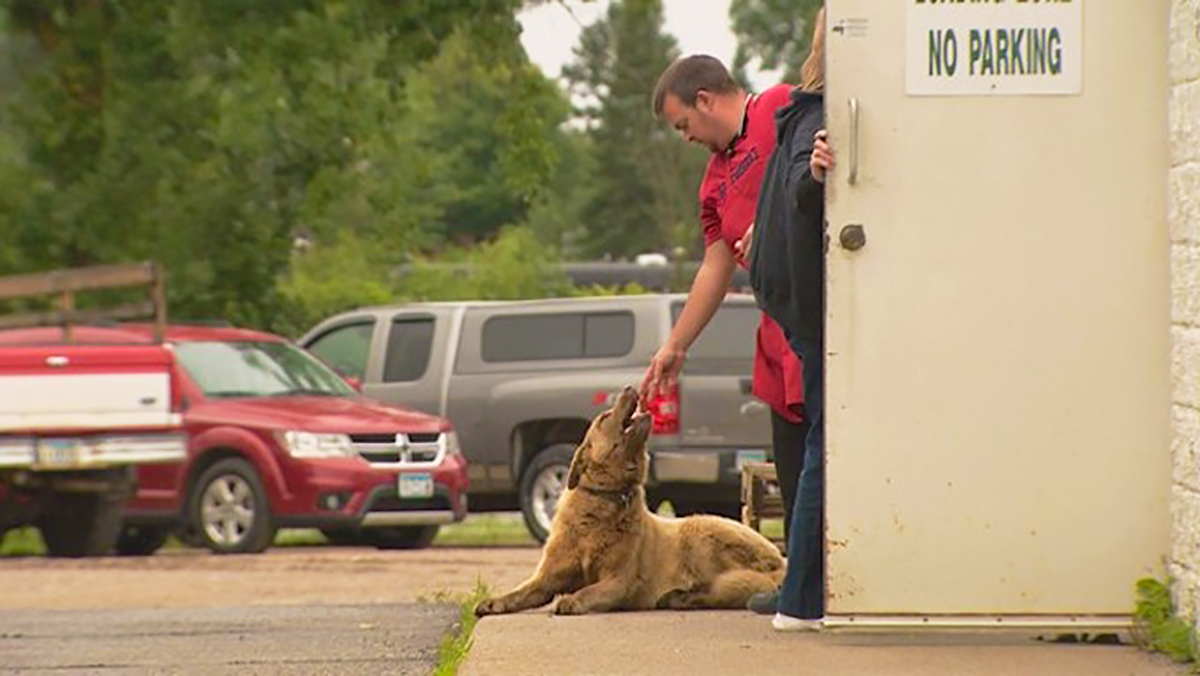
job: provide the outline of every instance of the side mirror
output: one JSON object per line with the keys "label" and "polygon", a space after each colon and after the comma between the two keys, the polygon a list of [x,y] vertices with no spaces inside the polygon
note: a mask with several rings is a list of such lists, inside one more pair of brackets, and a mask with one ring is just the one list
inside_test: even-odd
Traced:
{"label": "side mirror", "polygon": [[355,376],[343,376],[345,382],[357,392],[362,393],[362,383],[361,379]]}

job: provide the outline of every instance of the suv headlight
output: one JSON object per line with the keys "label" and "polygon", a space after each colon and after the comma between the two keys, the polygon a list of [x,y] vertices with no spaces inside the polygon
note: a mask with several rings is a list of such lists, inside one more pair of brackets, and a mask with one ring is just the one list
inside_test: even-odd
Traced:
{"label": "suv headlight", "polygon": [[288,431],[278,435],[283,447],[292,457],[304,459],[319,458],[353,457],[356,453],[348,435],[342,434],[322,434],[299,431]]}
{"label": "suv headlight", "polygon": [[457,435],[454,431],[450,431],[445,433],[444,432],[446,453],[447,456],[454,455],[461,455],[461,449]]}

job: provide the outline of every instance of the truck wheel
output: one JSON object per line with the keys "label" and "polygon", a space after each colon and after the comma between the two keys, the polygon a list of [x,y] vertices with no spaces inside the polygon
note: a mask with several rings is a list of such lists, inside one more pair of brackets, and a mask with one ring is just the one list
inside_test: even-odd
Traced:
{"label": "truck wheel", "polygon": [[365,529],[361,531],[367,542],[380,549],[422,549],[430,546],[439,532],[439,525],[423,526],[384,527]]}
{"label": "truck wheel", "polygon": [[49,554],[54,557],[82,557],[107,555],[113,551],[121,528],[121,510],[124,494],[118,491],[114,493],[64,493],[55,496],[53,504],[38,520],[37,524]]}
{"label": "truck wheel", "polygon": [[116,543],[116,554],[123,556],[146,556],[151,555],[161,548],[171,534],[170,526],[127,526],[123,527]]}
{"label": "truck wheel", "polygon": [[556,444],[543,450],[535,456],[522,475],[519,490],[520,506],[528,529],[539,542],[544,543],[549,536],[558,501],[566,487],[570,464],[574,454],[575,446],[571,444]]}
{"label": "truck wheel", "polygon": [[190,499],[190,519],[203,545],[215,553],[256,553],[264,551],[273,540],[275,530],[264,488],[253,466],[246,460],[239,458],[227,458],[212,465],[198,479]]}

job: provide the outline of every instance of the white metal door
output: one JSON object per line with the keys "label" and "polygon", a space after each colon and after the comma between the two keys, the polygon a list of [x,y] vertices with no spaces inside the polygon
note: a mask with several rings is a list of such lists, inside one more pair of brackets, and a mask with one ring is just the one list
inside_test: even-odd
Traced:
{"label": "white metal door", "polygon": [[[1031,616],[1043,623],[1129,615],[1137,578],[1158,574],[1169,547],[1169,249],[1167,223],[1167,0],[1088,0],[951,3],[932,0],[829,0],[828,125],[840,161],[828,189],[827,462],[827,610],[832,622],[995,621],[995,616]],[[866,246],[850,251],[838,239],[846,225],[862,225]]]}

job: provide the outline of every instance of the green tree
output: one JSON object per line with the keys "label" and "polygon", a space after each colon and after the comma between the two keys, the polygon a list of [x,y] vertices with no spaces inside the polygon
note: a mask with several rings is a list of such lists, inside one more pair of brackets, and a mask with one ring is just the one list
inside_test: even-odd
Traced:
{"label": "green tree", "polygon": [[662,0],[622,0],[610,4],[606,17],[583,29],[573,63],[564,70],[575,97],[586,103],[577,111],[588,128],[595,157],[594,191],[582,215],[588,233],[582,246],[589,255],[629,256],[648,251],[670,251],[675,245],[694,242],[698,236],[696,194],[707,156],[703,150],[683,143],[653,116],[649,98],[660,73],[679,54],[674,38],[664,33]]}
{"label": "green tree", "polygon": [[400,296],[417,301],[446,300],[507,300],[571,295],[572,288],[567,277],[556,264],[558,260],[556,249],[542,241],[527,227],[511,227],[503,230],[495,240],[480,246],[449,251],[437,261],[417,260],[400,281]]}
{"label": "green tree", "polygon": [[428,234],[440,234],[458,243],[492,238],[502,226],[522,221],[531,203],[543,196],[545,183],[559,165],[562,137],[559,127],[566,119],[570,108],[562,92],[527,59],[515,31],[493,46],[492,54],[482,53],[470,33],[457,33],[447,40],[438,56],[414,73],[406,82],[407,124],[420,131],[415,143],[426,155],[440,160],[442,179],[427,199],[443,206],[441,216],[423,223]]}
{"label": "green tree", "polygon": [[23,159],[0,166],[0,220],[24,270],[150,258],[161,260],[169,271],[172,314],[177,317],[223,317],[239,323],[270,328],[283,316],[288,296],[280,291],[296,236],[337,245],[345,229],[368,246],[375,262],[397,259],[430,238],[422,226],[442,215],[445,203],[433,198],[448,166],[439,153],[419,143],[423,133],[406,116],[404,81],[452,35],[461,32],[483,54],[495,54],[513,41],[518,0],[446,0],[427,2],[289,0],[272,3],[208,0],[119,3],[114,0],[0,0],[14,34],[35,37],[50,67],[28,79],[13,103],[12,123]]}
{"label": "green tree", "polygon": [[752,60],[757,60],[760,70],[783,69],[783,82],[798,83],[800,69],[810,49],[814,17],[824,0],[731,0],[729,13],[733,31],[738,41],[733,68],[746,83],[745,70]]}
{"label": "green tree", "polygon": [[597,192],[594,182],[596,156],[590,135],[580,130],[569,130],[561,133],[555,144],[559,161],[542,194],[532,202],[524,222],[541,241],[556,248],[560,256],[566,259],[584,258],[588,234],[584,218],[587,209]]}

